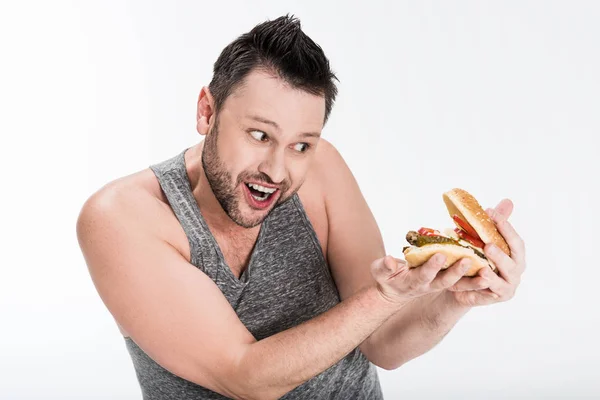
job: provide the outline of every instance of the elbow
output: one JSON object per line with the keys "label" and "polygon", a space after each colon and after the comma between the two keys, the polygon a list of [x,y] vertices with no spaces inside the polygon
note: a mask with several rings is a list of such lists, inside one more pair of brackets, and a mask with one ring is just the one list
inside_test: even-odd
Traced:
{"label": "elbow", "polygon": [[375,362],[371,361],[372,363],[383,370],[392,371],[397,369],[403,365],[403,363],[396,360],[396,362],[393,362],[393,360],[381,360],[383,361]]}
{"label": "elbow", "polygon": [[248,376],[246,377],[240,376],[234,388],[230,388],[229,393],[230,397],[236,400],[276,400],[283,396],[285,393],[281,391],[278,387],[274,387],[266,383],[259,383]]}
{"label": "elbow", "polygon": [[388,356],[385,355],[383,351],[377,351],[377,349],[370,346],[368,342],[362,342],[364,343],[360,346],[360,350],[369,362],[380,368],[384,370],[391,371],[397,369],[403,365],[404,361],[401,359]]}
{"label": "elbow", "polygon": [[228,396],[236,400],[277,400],[287,393],[291,388],[287,389],[277,382],[270,378],[264,369],[252,362],[244,362],[241,358],[238,362],[234,373],[229,376],[233,379],[228,380]]}
{"label": "elbow", "polygon": [[383,355],[372,356],[374,355],[369,356],[365,355],[370,362],[376,366],[384,370],[391,371],[396,370],[404,364],[403,360],[397,357],[396,358]]}

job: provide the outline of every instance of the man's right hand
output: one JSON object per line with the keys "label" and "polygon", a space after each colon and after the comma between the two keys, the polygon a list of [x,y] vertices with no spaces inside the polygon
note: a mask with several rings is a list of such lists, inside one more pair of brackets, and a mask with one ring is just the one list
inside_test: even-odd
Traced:
{"label": "man's right hand", "polygon": [[404,304],[418,297],[432,293],[439,292],[450,287],[463,277],[464,273],[469,269],[472,262],[468,259],[461,259],[446,269],[442,271],[446,258],[443,254],[435,254],[424,264],[416,268],[409,268],[405,261],[388,256],[375,260],[371,265],[371,274],[377,282],[378,289],[383,298],[394,304]]}

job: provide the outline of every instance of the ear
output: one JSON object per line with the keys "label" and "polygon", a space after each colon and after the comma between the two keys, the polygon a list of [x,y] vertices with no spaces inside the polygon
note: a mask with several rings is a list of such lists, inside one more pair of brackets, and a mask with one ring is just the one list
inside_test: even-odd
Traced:
{"label": "ear", "polygon": [[197,106],[197,131],[202,135],[206,135],[209,130],[211,119],[214,114],[214,100],[211,93],[209,89],[205,85],[202,89],[199,95]]}

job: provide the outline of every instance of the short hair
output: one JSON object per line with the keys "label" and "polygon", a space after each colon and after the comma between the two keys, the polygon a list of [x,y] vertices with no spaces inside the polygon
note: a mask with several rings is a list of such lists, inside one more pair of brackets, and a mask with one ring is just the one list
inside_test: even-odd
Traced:
{"label": "short hair", "polygon": [[242,83],[247,75],[253,70],[262,69],[277,76],[293,87],[325,98],[325,113],[324,124],[328,119],[338,91],[334,80],[340,81],[332,71],[328,60],[321,47],[302,31],[300,21],[293,16],[285,15],[274,20],[261,23],[248,32],[241,35],[225,47],[214,64],[213,77],[209,85],[209,89],[215,101],[215,113],[218,114],[228,96]]}

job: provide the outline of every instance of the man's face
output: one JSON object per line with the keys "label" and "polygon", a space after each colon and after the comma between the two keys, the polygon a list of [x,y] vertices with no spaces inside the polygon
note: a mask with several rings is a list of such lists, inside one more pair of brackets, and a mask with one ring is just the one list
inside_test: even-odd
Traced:
{"label": "man's face", "polygon": [[258,226],[275,207],[290,199],[302,185],[312,161],[323,125],[325,109],[325,99],[291,87],[281,80],[263,72],[253,72],[247,76],[244,84],[228,97],[205,141],[202,157],[203,167],[212,191],[224,210],[236,224],[248,228]]}

